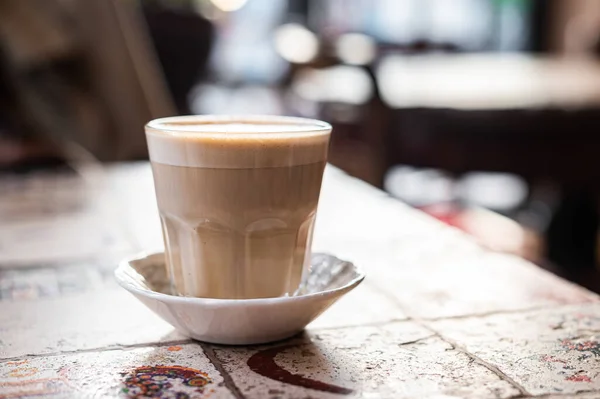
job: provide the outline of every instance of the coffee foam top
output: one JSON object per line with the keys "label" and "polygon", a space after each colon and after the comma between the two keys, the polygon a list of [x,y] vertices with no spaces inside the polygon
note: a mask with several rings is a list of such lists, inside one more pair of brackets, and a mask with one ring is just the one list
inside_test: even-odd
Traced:
{"label": "coffee foam top", "polygon": [[145,127],[150,159],[154,162],[177,166],[217,168],[237,168],[276,167],[308,164],[326,160],[331,126],[324,122],[312,119],[272,116],[182,116],[153,120]]}

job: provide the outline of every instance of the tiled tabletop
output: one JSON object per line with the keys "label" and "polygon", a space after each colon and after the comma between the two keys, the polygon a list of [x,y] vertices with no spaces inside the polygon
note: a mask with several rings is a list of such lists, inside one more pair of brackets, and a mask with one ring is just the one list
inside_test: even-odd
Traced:
{"label": "tiled tabletop", "polygon": [[463,234],[417,212],[331,167],[327,169],[316,231],[315,250],[327,251],[361,265],[368,272],[366,281],[309,326],[305,333],[286,341],[263,346],[229,347],[195,342],[178,333],[115,284],[111,273],[119,258],[138,251],[162,248],[149,165],[139,163],[109,166],[105,170],[84,168],[82,174],[48,173],[0,177],[0,398],[84,398],[88,397],[161,398],[510,398],[527,397],[600,399],[600,304],[596,295],[553,276],[518,258],[487,252]]}

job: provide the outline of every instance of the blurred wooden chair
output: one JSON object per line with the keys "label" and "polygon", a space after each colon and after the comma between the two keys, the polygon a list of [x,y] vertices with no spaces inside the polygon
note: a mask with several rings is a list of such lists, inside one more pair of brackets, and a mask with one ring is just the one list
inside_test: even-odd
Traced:
{"label": "blurred wooden chair", "polygon": [[113,161],[146,157],[146,149],[143,126],[150,119],[176,113],[137,3],[114,0],[3,0],[0,4],[0,50],[4,87],[8,100],[3,103],[0,115],[7,119],[7,127],[4,135],[16,140],[36,140],[62,149],[75,143],[102,161]]}

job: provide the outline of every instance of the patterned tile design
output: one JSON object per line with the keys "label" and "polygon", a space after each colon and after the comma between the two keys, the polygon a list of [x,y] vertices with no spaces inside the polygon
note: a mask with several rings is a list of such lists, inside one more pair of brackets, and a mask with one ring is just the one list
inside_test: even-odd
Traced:
{"label": "patterned tile design", "polygon": [[113,270],[118,261],[99,261],[91,260],[89,261],[72,263],[61,266],[48,265],[32,268],[0,269],[0,301],[33,300],[37,299],[58,297],[80,293],[98,291],[109,288],[116,288],[117,284],[113,277]]}
{"label": "patterned tile design", "polygon": [[74,354],[44,357],[27,358],[0,363],[0,398],[103,398],[110,397],[133,398],[233,398],[232,394],[223,384],[223,379],[197,344],[137,348],[130,350],[118,350],[99,352],[89,352]]}

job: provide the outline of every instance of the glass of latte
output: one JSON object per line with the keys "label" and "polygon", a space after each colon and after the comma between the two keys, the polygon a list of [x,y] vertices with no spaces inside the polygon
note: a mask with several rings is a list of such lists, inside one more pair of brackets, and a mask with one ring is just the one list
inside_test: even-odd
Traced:
{"label": "glass of latte", "polygon": [[163,233],[168,274],[174,294],[185,296],[230,299],[264,298],[292,295],[299,286],[303,275],[308,271],[312,236],[323,173],[326,162],[331,126],[325,122],[301,118],[269,116],[183,116],[153,120],[145,127]]}

